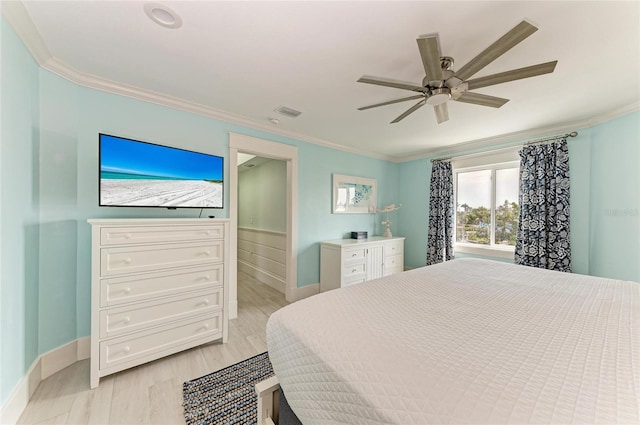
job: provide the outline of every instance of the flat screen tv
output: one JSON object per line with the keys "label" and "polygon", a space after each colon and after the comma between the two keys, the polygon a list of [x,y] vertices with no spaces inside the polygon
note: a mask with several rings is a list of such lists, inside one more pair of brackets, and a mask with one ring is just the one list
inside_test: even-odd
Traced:
{"label": "flat screen tv", "polygon": [[159,207],[172,209],[177,208],[223,208],[223,157],[180,149],[101,133],[99,137],[99,207]]}

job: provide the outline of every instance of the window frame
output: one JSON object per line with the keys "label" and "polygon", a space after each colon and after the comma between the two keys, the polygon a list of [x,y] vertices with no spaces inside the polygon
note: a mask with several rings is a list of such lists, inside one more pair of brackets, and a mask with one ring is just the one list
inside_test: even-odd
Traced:
{"label": "window frame", "polygon": [[[504,161],[479,165],[460,167],[453,167],[454,199],[454,230],[453,234],[454,252],[510,259],[514,258],[515,246],[508,245],[495,244],[495,225],[496,203],[496,170],[519,168],[520,164],[519,160]],[[468,172],[483,171],[486,170],[491,170],[491,188],[490,192],[491,196],[490,205],[491,214],[490,225],[490,244],[488,245],[465,243],[456,241],[457,235],[458,174]]]}

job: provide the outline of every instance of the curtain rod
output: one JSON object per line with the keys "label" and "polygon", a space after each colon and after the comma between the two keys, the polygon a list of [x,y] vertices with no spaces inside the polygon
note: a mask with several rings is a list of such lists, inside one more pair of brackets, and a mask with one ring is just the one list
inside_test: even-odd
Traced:
{"label": "curtain rod", "polygon": [[519,146],[524,146],[534,144],[571,137],[576,137],[578,134],[577,130],[572,132],[561,135],[554,136],[546,138],[526,142],[520,145],[519,144],[483,151],[481,151],[470,154],[441,158],[431,159],[431,162],[445,161],[449,161],[453,159],[458,159],[482,155],[489,153],[512,149]]}
{"label": "curtain rod", "polygon": [[547,141],[556,140],[571,137],[576,137],[579,133],[575,131],[562,135],[555,136],[542,139],[535,140],[527,142],[523,145],[528,145],[546,142]]}

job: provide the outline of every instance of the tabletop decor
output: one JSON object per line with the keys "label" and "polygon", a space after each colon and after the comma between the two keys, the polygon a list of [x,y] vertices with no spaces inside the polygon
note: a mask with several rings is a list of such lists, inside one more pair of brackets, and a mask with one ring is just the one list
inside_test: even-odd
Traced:
{"label": "tabletop decor", "polygon": [[394,205],[396,204],[390,204],[379,209],[375,208],[377,209],[373,212],[385,213],[385,220],[382,221],[382,224],[386,226],[385,231],[383,237],[392,238],[392,233],[390,229],[391,222],[389,219],[388,213],[400,209],[402,206],[402,204]]}

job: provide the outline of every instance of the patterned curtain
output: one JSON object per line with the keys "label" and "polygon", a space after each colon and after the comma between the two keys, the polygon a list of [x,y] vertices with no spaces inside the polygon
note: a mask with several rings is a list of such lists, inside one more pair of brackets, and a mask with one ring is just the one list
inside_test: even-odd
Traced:
{"label": "patterned curtain", "polygon": [[450,161],[433,161],[430,186],[429,222],[426,265],[430,265],[453,259],[453,216],[454,212],[453,179],[452,167]]}
{"label": "patterned curtain", "polygon": [[553,143],[525,146],[520,152],[520,210],[515,252],[515,263],[535,267],[567,272],[571,271],[569,231],[569,199],[569,158],[566,138]]}

